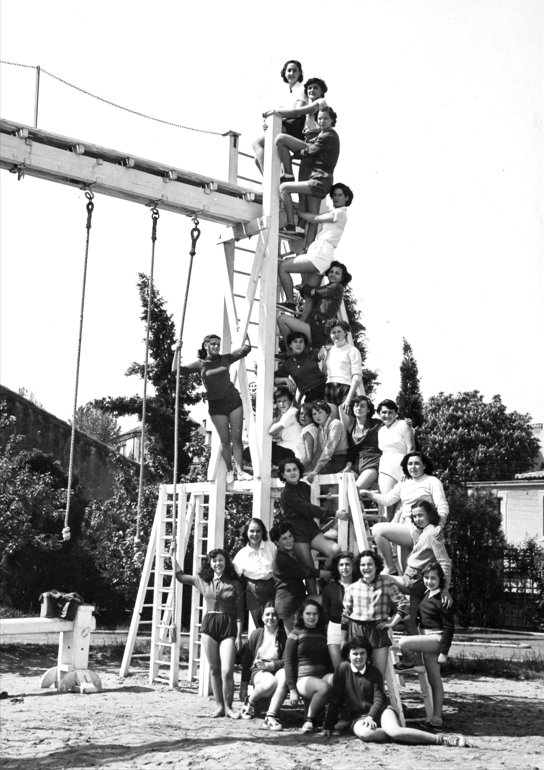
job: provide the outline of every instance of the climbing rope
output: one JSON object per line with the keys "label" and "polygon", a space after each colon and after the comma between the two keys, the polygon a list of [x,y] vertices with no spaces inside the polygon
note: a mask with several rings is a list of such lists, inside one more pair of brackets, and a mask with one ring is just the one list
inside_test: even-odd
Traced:
{"label": "climbing rope", "polygon": [[64,520],[64,527],[62,532],[63,540],[68,541],[71,537],[71,532],[69,524],[69,519],[71,499],[76,425],[77,407],[82,340],[82,339],[87,273],[90,233],[94,208],[94,194],[90,191],[86,191],[85,194],[87,201],[86,208],[87,214],[86,231],[87,229],[83,274],[78,345],[77,356],[75,386],[70,447],[66,508]]}
{"label": "climbing rope", "polygon": [[151,239],[152,243],[150,272],[149,276],[146,331],[144,374],[140,446],[140,468],[137,511],[136,534],[134,538],[134,546],[135,550],[134,561],[138,564],[143,563],[145,557],[141,549],[140,528],[143,497],[145,458],[146,416],[149,350],[151,312],[152,306],[154,278],[155,247],[157,236],[157,224],[159,217],[159,212],[155,206],[151,209],[152,227]]}
{"label": "climbing rope", "polygon": [[[179,453],[178,449],[179,441],[179,418],[180,384],[181,348],[193,265],[194,258],[196,254],[196,246],[201,233],[196,215],[193,219],[193,227],[190,234],[191,240],[190,259],[184,301],[176,351],[176,380],[175,403],[174,450],[172,508],[172,543],[177,544],[177,485]],[[177,582],[174,574],[172,581],[172,622],[170,626],[170,631],[172,642],[176,640],[175,610],[176,604],[176,590]]]}

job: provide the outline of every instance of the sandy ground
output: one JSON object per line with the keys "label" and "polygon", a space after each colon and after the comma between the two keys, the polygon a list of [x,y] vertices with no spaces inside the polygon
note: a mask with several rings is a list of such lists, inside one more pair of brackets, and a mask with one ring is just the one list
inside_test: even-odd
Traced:
{"label": "sandy ground", "polygon": [[[522,768],[526,770],[544,770],[544,688],[542,680],[520,681],[469,676],[453,676],[446,678],[445,729],[467,735],[472,746],[463,749],[363,744],[351,736],[326,740],[318,735],[309,737],[300,735],[301,715],[284,711],[285,732],[272,734],[263,727],[262,720],[240,721],[210,718],[213,702],[197,697],[196,685],[184,679],[185,671],[181,670],[180,687],[174,691],[160,685],[149,686],[145,670],[121,681],[118,676],[120,654],[98,649],[92,652],[91,667],[101,675],[104,691],[92,695],[63,694],[39,688],[41,673],[55,663],[53,648],[3,646],[1,687],[10,697],[1,701],[2,725],[2,755],[0,766],[9,770],[23,770],[75,768],[109,768],[117,770],[128,768],[254,768],[258,770],[322,770],[360,767],[363,763],[371,768],[426,769],[468,767],[472,770],[492,770],[496,768]],[[410,716],[424,716],[415,685],[408,685],[403,699]]]}

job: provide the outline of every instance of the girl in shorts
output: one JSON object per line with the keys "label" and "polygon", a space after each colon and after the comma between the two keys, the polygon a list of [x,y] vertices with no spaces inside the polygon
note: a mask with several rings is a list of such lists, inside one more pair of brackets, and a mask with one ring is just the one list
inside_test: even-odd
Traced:
{"label": "girl in shorts", "polygon": [[285,675],[290,694],[290,706],[301,705],[301,697],[310,701],[305,722],[301,730],[302,733],[312,733],[316,731],[316,719],[325,706],[331,691],[332,667],[327,645],[327,639],[324,627],[323,612],[321,605],[315,600],[307,599],[297,613],[293,630],[288,635],[285,652]]}
{"label": "girl in shorts", "polygon": [[397,600],[398,593],[389,576],[382,576],[383,561],[380,556],[369,550],[365,550],[355,558],[355,567],[360,571],[360,579],[346,588],[344,596],[344,607],[342,615],[342,645],[353,637],[364,637],[373,647],[373,664],[383,678],[387,664],[388,649],[391,645],[388,629],[400,623],[408,614],[408,600],[403,597]]}
{"label": "girl in shorts", "polygon": [[239,481],[251,480],[251,476],[243,472],[243,446],[242,442],[243,416],[242,400],[238,391],[230,380],[229,371],[231,364],[247,356],[251,351],[251,345],[248,337],[244,346],[227,354],[220,355],[221,338],[214,334],[205,336],[201,348],[197,354],[198,360],[190,364],[180,367],[180,373],[187,374],[195,371],[199,373],[207,393],[209,414],[219,436],[221,444],[221,452],[227,468],[227,483],[233,483],[234,477],[232,454],[237,465],[237,477]]}
{"label": "girl in shorts", "polygon": [[303,332],[309,340],[309,344],[317,347],[323,345],[329,338],[325,328],[327,321],[336,318],[341,308],[345,289],[352,279],[351,275],[344,264],[334,260],[325,274],[329,282],[324,286],[314,287],[307,284],[302,284],[296,287],[306,299],[311,299],[312,303],[305,307],[300,319],[291,315],[293,310],[279,303],[278,308],[287,310],[289,314],[280,314],[277,321],[280,334],[286,339],[291,332]]}
{"label": "girl in shorts", "polygon": [[[383,685],[383,676],[371,662],[373,651],[371,643],[363,637],[355,637],[343,647],[344,660],[334,673],[322,735],[326,737],[330,736],[340,708],[346,708],[350,716],[351,730],[355,736],[366,742],[385,742],[389,740],[401,743],[417,745],[439,745],[451,747],[463,747],[467,745],[463,735],[435,734],[429,732],[401,726],[397,713],[387,703]],[[338,735],[338,731],[334,730],[331,734]]]}
{"label": "girl in shorts", "polygon": [[[278,473],[280,480],[285,482],[285,486],[282,491],[280,500],[285,519],[289,525],[294,538],[294,554],[299,561],[308,567],[313,567],[314,562],[311,553],[312,549],[328,557],[333,557],[340,553],[341,549],[339,545],[327,539],[314,519],[325,520],[331,519],[331,511],[311,503],[310,496],[310,486],[305,482],[301,481],[303,470],[302,464],[298,458],[288,459],[281,460],[278,467]],[[317,593],[317,585],[313,576],[309,576],[307,582],[309,593],[313,594]],[[336,518],[347,519],[349,515],[343,511],[337,511]]]}
{"label": "girl in shorts", "polygon": [[341,622],[345,589],[359,577],[358,572],[354,574],[354,554],[346,550],[334,557],[331,568],[331,580],[322,592],[322,603],[325,621],[327,625],[327,641],[329,653],[335,670],[342,661],[341,650]]}
{"label": "girl in shorts", "polygon": [[322,224],[316,238],[310,245],[306,253],[295,257],[286,258],[279,262],[278,272],[280,281],[285,292],[286,302],[281,304],[280,308],[293,311],[295,307],[291,273],[297,273],[302,275],[302,283],[311,288],[319,287],[323,277],[334,260],[334,254],[343,234],[347,221],[347,209],[353,201],[353,193],[349,187],[342,183],[335,183],[331,189],[329,194],[333,202],[333,208],[324,213],[310,213],[300,212],[299,216],[304,220],[313,224]]}
{"label": "girl in shorts", "polygon": [[240,716],[232,708],[234,689],[234,667],[236,652],[242,649],[242,631],[244,615],[243,590],[228,554],[224,549],[213,549],[203,560],[198,576],[186,575],[176,559],[176,543],[172,542],[170,552],[176,579],[182,584],[191,585],[203,595],[206,610],[202,621],[201,632],[202,644],[209,663],[214,697],[217,707],[212,717],[226,716],[236,720]]}
{"label": "girl in shorts", "polygon": [[414,667],[411,653],[415,651],[423,653],[425,666],[432,692],[433,712],[432,718],[421,725],[426,729],[440,730],[443,724],[442,713],[444,697],[444,689],[441,676],[441,665],[446,663],[454,632],[454,615],[451,607],[446,607],[442,601],[441,592],[447,582],[444,572],[439,562],[431,562],[423,571],[423,579],[426,591],[418,609],[421,633],[414,636],[403,636],[399,643],[403,661],[395,665],[395,669],[402,673]]}
{"label": "girl in shorts", "polygon": [[325,362],[327,373],[327,382],[325,388],[325,398],[331,407],[333,417],[341,420],[347,432],[351,427],[354,419],[351,406],[352,399],[361,391],[364,396],[364,387],[362,383],[362,358],[360,352],[349,339],[351,328],[347,322],[336,319],[327,322],[325,329],[333,345],[326,346]]}

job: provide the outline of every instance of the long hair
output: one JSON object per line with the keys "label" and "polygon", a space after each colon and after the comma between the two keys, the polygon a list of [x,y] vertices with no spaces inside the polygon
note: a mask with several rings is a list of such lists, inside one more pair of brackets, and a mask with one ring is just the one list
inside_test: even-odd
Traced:
{"label": "long hair", "polygon": [[210,334],[205,337],[200,348],[197,353],[198,360],[205,360],[208,354],[204,346],[212,339],[217,339],[221,340],[221,336],[214,334]]}
{"label": "long hair", "polygon": [[321,630],[325,627],[323,609],[320,603],[313,599],[307,598],[299,608],[295,615],[294,628],[303,629],[305,628],[303,617],[303,613],[306,607],[310,606],[314,606],[318,608],[318,622],[316,626],[316,630]]}
{"label": "long hair", "polygon": [[288,59],[285,63],[282,68],[281,72],[281,76],[284,82],[288,83],[286,75],[286,70],[289,64],[293,63],[298,67],[299,71],[299,77],[297,82],[303,82],[303,72],[301,63],[297,60],[293,59]]}
{"label": "long hair", "polygon": [[426,512],[429,520],[429,524],[436,526],[440,525],[440,516],[434,504],[429,500],[424,498],[417,500],[411,507],[412,512],[414,509],[421,508]]}
{"label": "long hair", "polygon": [[222,555],[225,560],[225,568],[223,575],[232,580],[238,580],[239,578],[237,573],[232,563],[230,556],[227,551],[221,548],[217,548],[209,552],[206,557],[203,558],[202,565],[198,575],[205,583],[212,583],[215,574],[211,566],[211,560],[218,555]]}

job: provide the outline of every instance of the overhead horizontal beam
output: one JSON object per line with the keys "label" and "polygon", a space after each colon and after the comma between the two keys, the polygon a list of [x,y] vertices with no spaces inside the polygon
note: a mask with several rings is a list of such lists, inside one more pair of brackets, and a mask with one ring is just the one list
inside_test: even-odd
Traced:
{"label": "overhead horizontal beam", "polygon": [[228,225],[249,222],[262,216],[262,206],[259,199],[247,200],[254,191],[225,182],[128,155],[117,151],[92,145],[83,141],[59,136],[10,121],[0,120],[0,168],[14,172],[77,187],[89,187],[92,191],[146,205],[154,204],[160,209],[188,215],[197,214],[201,219]]}

